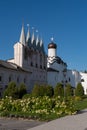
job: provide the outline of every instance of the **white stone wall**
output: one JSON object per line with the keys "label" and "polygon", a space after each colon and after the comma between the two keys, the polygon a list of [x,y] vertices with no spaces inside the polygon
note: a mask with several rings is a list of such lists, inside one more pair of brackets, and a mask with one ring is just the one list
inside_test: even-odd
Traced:
{"label": "white stone wall", "polygon": [[48,57],[55,57],[56,55],[56,49],[54,48],[49,48],[48,51]]}
{"label": "white stone wall", "polygon": [[21,67],[23,67],[23,56],[24,54],[23,49],[23,45],[22,44],[18,42],[18,44],[17,42],[14,46],[14,63],[20,66]]}
{"label": "white stone wall", "polygon": [[82,81],[83,79],[83,82],[81,82],[84,89],[84,93],[87,94],[87,73],[84,73],[80,72],[81,78]]}
{"label": "white stone wall", "polygon": [[79,72],[75,70],[67,70],[67,76],[66,74],[67,78],[66,76],[68,82],[70,83],[72,87],[76,87],[77,85],[81,80],[81,78]]}
{"label": "white stone wall", "polygon": [[52,85],[50,86],[55,87],[58,82],[60,82],[59,72],[49,71],[47,73],[47,77],[48,85]]}
{"label": "white stone wall", "polygon": [[[30,88],[32,89],[34,85],[34,84],[38,83],[39,84],[45,84],[47,83],[47,79],[46,64],[46,57],[45,59],[46,55],[42,53],[41,53],[38,51],[34,51],[34,49],[32,48],[30,53],[25,52],[25,46],[19,43],[16,43],[14,46],[14,58],[15,64],[16,64],[26,69],[27,70],[32,72],[30,79],[30,83],[28,84],[30,84]],[[29,52],[29,50],[28,46],[26,47],[28,52]],[[25,53],[27,53],[27,57],[25,59]],[[32,61],[32,66],[31,64]],[[37,63],[37,67],[36,65]],[[44,67],[45,65],[45,69]]]}
{"label": "white stone wall", "polygon": [[47,78],[48,84],[52,85],[54,88],[58,82],[64,83],[66,79],[66,77],[64,77],[64,73],[63,72],[66,68],[67,67],[63,64],[59,64],[55,62],[51,64],[49,62],[48,68],[51,68],[57,71],[48,71],[47,74]]}
{"label": "white stone wall", "polygon": [[15,70],[3,68],[0,67],[0,78],[1,76],[0,86],[2,86],[3,90],[1,91],[5,91],[4,90],[10,81],[14,81],[18,86],[20,83],[24,83],[26,85],[27,89],[27,91],[30,91],[30,79],[31,73],[29,73],[22,71]]}
{"label": "white stone wall", "polygon": [[9,62],[14,63],[14,59],[8,59],[10,60],[6,60]]}

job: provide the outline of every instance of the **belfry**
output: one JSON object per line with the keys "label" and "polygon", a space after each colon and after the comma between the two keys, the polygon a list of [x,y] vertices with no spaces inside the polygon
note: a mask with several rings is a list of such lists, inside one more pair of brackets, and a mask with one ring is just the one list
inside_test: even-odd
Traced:
{"label": "belfry", "polygon": [[52,86],[55,87],[57,83],[67,84],[67,83],[71,84],[72,87],[76,87],[76,85],[80,82],[83,86],[85,95],[86,93],[87,95],[87,74],[85,73],[79,72],[75,70],[71,70],[67,68],[67,64],[58,56],[57,55],[57,45],[54,41],[52,36],[51,41],[48,45],[48,54],[46,54],[43,41],[41,37],[40,39],[39,35],[36,36],[33,27],[33,31],[31,35],[30,29],[28,24],[28,29],[27,33],[25,32],[24,25],[22,25],[19,41],[14,44],[14,57],[6,61],[2,60],[0,60],[0,96],[2,96],[2,94],[7,87],[9,82],[14,81],[15,81],[17,85],[18,85],[23,82],[27,87],[27,92],[31,92],[35,84],[46,85],[48,85],[47,84]]}

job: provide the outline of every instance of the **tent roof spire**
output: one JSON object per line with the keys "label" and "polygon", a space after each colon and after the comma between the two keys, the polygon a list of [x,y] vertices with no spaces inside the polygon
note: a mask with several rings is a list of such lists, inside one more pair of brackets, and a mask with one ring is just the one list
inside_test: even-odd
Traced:
{"label": "tent roof spire", "polygon": [[30,31],[29,24],[27,24],[28,28],[28,30],[26,38],[26,42],[28,42],[30,38]]}
{"label": "tent roof spire", "polygon": [[35,41],[34,31],[34,27],[32,27],[33,32],[32,35],[31,43],[33,44],[34,39]]}
{"label": "tent roof spire", "polygon": [[22,24],[21,35],[20,33],[20,38],[19,42],[24,45],[25,45],[25,35],[24,28],[24,24]]}

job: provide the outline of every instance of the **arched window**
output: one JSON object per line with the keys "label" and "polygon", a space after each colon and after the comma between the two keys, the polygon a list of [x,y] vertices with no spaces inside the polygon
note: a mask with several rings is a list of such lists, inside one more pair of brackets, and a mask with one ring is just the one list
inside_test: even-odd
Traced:
{"label": "arched window", "polygon": [[84,82],[84,79],[81,79],[81,82]]}

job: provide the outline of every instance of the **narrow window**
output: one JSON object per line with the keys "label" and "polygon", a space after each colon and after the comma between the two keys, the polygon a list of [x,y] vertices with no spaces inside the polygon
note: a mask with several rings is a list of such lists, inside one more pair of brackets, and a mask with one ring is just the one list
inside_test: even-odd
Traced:
{"label": "narrow window", "polygon": [[0,75],[0,83],[2,81],[2,77]]}
{"label": "narrow window", "polygon": [[31,66],[33,66],[33,63],[31,61]]}
{"label": "narrow window", "polygon": [[24,83],[26,83],[26,78],[24,78]]}
{"label": "narrow window", "polygon": [[40,65],[40,69],[42,69],[42,65]]}
{"label": "narrow window", "polygon": [[17,83],[19,83],[19,77],[17,77]]}
{"label": "narrow window", "polygon": [[11,76],[9,76],[9,82],[11,82]]}
{"label": "narrow window", "polygon": [[69,78],[69,83],[70,81],[70,76]]}
{"label": "narrow window", "polygon": [[36,68],[38,68],[37,62],[36,64]]}

